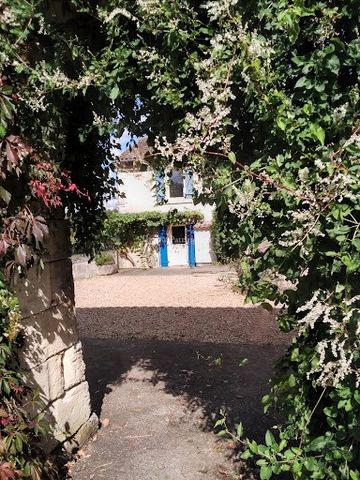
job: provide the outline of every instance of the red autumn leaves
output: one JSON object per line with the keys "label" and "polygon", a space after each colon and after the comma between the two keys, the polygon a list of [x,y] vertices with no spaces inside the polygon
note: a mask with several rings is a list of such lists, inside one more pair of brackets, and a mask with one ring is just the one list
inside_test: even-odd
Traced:
{"label": "red autumn leaves", "polygon": [[69,173],[68,171],[56,169],[52,163],[44,161],[37,161],[32,168],[32,177],[29,182],[32,193],[35,197],[41,200],[46,207],[57,207],[62,205],[61,194],[63,192],[72,192],[78,195],[82,195],[82,194],[76,185],[71,181]]}

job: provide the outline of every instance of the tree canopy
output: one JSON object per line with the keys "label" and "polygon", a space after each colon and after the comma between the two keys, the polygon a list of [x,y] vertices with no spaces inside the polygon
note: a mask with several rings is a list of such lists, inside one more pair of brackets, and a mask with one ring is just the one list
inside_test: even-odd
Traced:
{"label": "tree canopy", "polygon": [[218,215],[219,240],[226,257],[240,258],[239,282],[250,301],[263,302],[269,300],[288,307],[278,318],[281,329],[298,331],[281,363],[270,395],[264,401],[275,400],[284,410],[286,420],[276,440],[269,431],[264,446],[239,438],[248,448],[244,456],[257,455],[262,480],[287,470],[297,479],[360,479],[359,452],[360,375],[359,354],[360,185],[359,66],[359,1],[281,0],[240,2],[233,0],[195,2],[188,0],[39,1],[3,0],[0,5],[1,28],[0,43],[1,87],[0,93],[1,185],[1,230],[0,251],[5,259],[24,269],[46,234],[46,222],[34,198],[50,208],[65,204],[76,230],[76,239],[86,252],[93,248],[94,233],[104,213],[103,203],[114,190],[108,174],[114,165],[111,139],[119,137],[126,126],[133,135],[148,134],[154,161],[177,166],[186,163],[203,179],[197,199],[215,202]]}

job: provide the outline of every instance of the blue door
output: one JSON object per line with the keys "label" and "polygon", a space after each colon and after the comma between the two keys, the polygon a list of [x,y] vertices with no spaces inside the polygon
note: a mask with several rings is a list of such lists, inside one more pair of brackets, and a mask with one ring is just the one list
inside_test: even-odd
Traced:
{"label": "blue door", "polygon": [[159,229],[159,244],[160,262],[160,266],[163,267],[168,267],[169,261],[168,263],[168,258],[167,237],[167,227],[162,225]]}
{"label": "blue door", "polygon": [[195,247],[195,238],[194,225],[191,224],[187,226],[187,233],[188,253],[188,262],[190,267],[194,267],[196,266]]}

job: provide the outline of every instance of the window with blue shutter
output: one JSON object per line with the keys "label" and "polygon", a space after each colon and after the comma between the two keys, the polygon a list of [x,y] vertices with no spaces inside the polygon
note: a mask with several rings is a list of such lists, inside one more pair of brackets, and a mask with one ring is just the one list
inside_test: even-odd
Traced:
{"label": "window with blue shutter", "polygon": [[156,203],[159,204],[163,204],[166,200],[165,176],[165,175],[163,170],[159,170],[155,172],[154,178],[155,182],[155,187],[154,185]]}

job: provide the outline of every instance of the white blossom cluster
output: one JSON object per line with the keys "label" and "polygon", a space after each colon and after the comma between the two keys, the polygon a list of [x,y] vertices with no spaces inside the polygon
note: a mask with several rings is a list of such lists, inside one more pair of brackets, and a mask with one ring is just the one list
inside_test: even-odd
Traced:
{"label": "white blossom cluster", "polygon": [[[307,183],[309,172],[307,168],[300,170],[299,175],[300,185],[294,194],[303,200],[304,209],[288,212],[291,228],[282,234],[279,240],[279,246],[293,248],[300,246],[300,251],[303,256],[310,254],[306,248],[306,240],[310,237],[320,237],[324,235],[320,228],[320,220],[322,212],[327,205],[335,202],[339,204],[345,201],[356,202],[357,198],[352,189],[358,184],[358,180],[356,176],[343,166],[341,156],[338,158],[330,158],[326,161],[321,159],[316,159],[314,163],[317,170],[317,182],[313,188]],[[360,146],[360,136],[354,133],[343,146],[344,150],[348,145],[355,144]],[[334,173],[329,174],[327,168],[331,164]],[[351,163],[359,161],[355,157]]]}
{"label": "white blossom cluster", "polygon": [[[199,90],[201,103],[197,112],[187,114],[185,120],[185,132],[179,135],[174,143],[170,143],[164,138],[158,138],[155,143],[156,150],[163,156],[171,160],[181,161],[193,153],[203,155],[208,150],[213,148],[226,155],[230,150],[230,140],[225,133],[224,127],[231,111],[231,103],[233,99],[231,75],[236,63],[235,58],[230,60],[226,58],[225,52],[230,49],[235,50],[238,43],[244,36],[244,31],[241,26],[237,27],[214,36],[211,40],[211,47],[209,55],[194,66],[197,73],[196,83]],[[156,76],[155,71],[151,78]]]}
{"label": "white blossom cluster", "polygon": [[231,8],[238,4],[238,0],[209,0],[202,5],[203,8],[207,10],[210,20],[216,20],[221,19],[228,16],[231,16]]}
{"label": "white blossom cluster", "polygon": [[2,25],[13,26],[17,25],[18,23],[17,17],[13,10],[8,6],[3,6],[3,4],[0,0],[0,22]]}
{"label": "white blossom cluster", "polygon": [[343,148],[345,148],[353,144],[360,148],[360,134],[358,133],[353,133],[348,140],[344,143]]}
{"label": "white blossom cluster", "polygon": [[[354,195],[352,187],[356,187],[358,183],[357,177],[343,165],[341,155],[339,155],[334,158],[331,158],[326,161],[319,159],[315,160],[314,164],[318,170],[317,181],[314,198],[313,205],[319,204],[318,205],[319,212],[326,203],[337,201],[337,203],[342,203],[345,199],[355,203],[357,199],[356,195]],[[345,150],[348,146],[353,144],[360,148],[360,134],[354,134],[342,145],[342,150]],[[360,161],[356,156],[350,159],[353,166]],[[330,175],[327,169],[328,166],[332,167],[333,173]]]}
{"label": "white blossom cluster", "polygon": [[147,17],[150,16],[154,16],[162,11],[162,7],[161,2],[160,0],[136,0],[136,3],[139,8],[142,15]]}
{"label": "white blossom cluster", "polygon": [[[317,323],[321,322],[327,326],[328,330],[327,338],[319,341],[315,348],[317,355],[317,363],[308,374],[308,378],[315,378],[316,383],[324,387],[329,385],[333,387],[337,385],[350,375],[354,375],[358,386],[360,385],[360,371],[354,363],[354,352],[360,348],[360,308],[355,306],[359,302],[360,297],[356,296],[337,305],[330,302],[330,294],[321,290],[317,290],[309,301],[305,304],[297,309],[297,313],[306,313],[299,323],[300,327],[299,334],[301,334],[308,329],[313,329]],[[351,331],[350,325],[355,323],[356,327],[355,331]]]}
{"label": "white blossom cluster", "polygon": [[97,114],[98,113],[94,111],[92,112],[93,116],[93,125],[99,127],[103,127],[108,128],[112,126],[113,124],[113,122],[109,122],[104,116]]}
{"label": "white blossom cluster", "polygon": [[18,93],[18,97],[20,101],[24,102],[27,106],[29,108],[34,112],[46,111],[48,107],[44,90],[37,85],[33,85],[31,93],[27,91]]}
{"label": "white blossom cluster", "polygon": [[297,309],[297,313],[308,312],[299,322],[300,328],[300,333],[304,332],[308,328],[313,329],[316,322],[324,316],[328,317],[331,310],[331,307],[325,304],[319,299],[322,292],[319,290],[314,293],[314,294],[310,300],[305,304]]}
{"label": "white blossom cluster", "polygon": [[[82,90],[93,84],[98,82],[101,78],[100,73],[90,72],[86,72],[78,79],[71,79],[59,68],[49,71],[45,62],[39,63],[39,68],[35,73],[31,91],[23,92],[20,90],[18,94],[20,100],[26,103],[29,108],[35,112],[47,110],[47,103],[46,99],[48,90],[58,89],[59,90]],[[18,66],[24,66],[18,60],[14,60],[12,64],[15,68]]]}
{"label": "white blossom cluster", "polygon": [[[221,20],[222,31],[211,38],[209,54],[193,65],[196,73],[196,84],[200,94],[198,110],[187,114],[183,126],[183,132],[179,134],[175,141],[170,143],[165,137],[157,138],[154,145],[158,154],[166,158],[171,162],[180,162],[193,156],[200,164],[200,158],[209,153],[219,152],[222,156],[228,154],[231,150],[231,140],[226,131],[226,126],[230,121],[230,114],[234,98],[232,76],[236,68],[242,75],[243,69],[241,68],[244,52],[253,57],[261,57],[264,69],[273,51],[269,43],[255,32],[248,31],[247,26],[242,23],[239,15],[235,16],[238,0],[209,0],[202,4],[211,20]],[[164,91],[172,89],[172,80],[165,61],[161,59],[156,51],[148,48],[140,50],[138,54],[142,61],[146,61],[152,68],[147,78],[159,87],[163,87]],[[146,16],[161,17],[161,2],[157,0],[137,0],[137,4]],[[166,19],[168,25],[172,28],[176,28],[179,20],[175,17]]]}
{"label": "white blossom cluster", "polygon": [[237,216],[240,220],[244,220],[250,216],[254,215],[258,218],[264,217],[264,196],[267,195],[267,186],[263,184],[260,188],[256,188],[255,184],[248,179],[247,179],[242,182],[240,189],[234,185],[232,188],[233,192],[233,199],[229,201],[228,206],[230,212]]}
{"label": "white blossom cluster", "polygon": [[292,228],[283,232],[279,239],[278,244],[283,247],[294,248],[298,246],[300,247],[300,252],[304,257],[309,253],[306,247],[305,241],[310,235],[316,237],[324,236],[319,227],[318,221],[319,219],[316,213],[313,209],[305,209],[301,210],[296,210],[289,212],[288,216],[292,226]]}
{"label": "white blossom cluster", "polygon": [[140,49],[137,55],[142,62],[146,62],[149,67],[150,73],[147,74],[146,77],[149,81],[161,84],[164,88],[168,89],[172,87],[171,78],[166,74],[167,70],[170,65],[169,59],[161,59],[159,55],[154,47],[149,47]]}
{"label": "white blossom cluster", "polygon": [[111,22],[113,19],[120,15],[130,20],[137,21],[139,20],[130,12],[127,9],[123,8],[117,7],[109,13],[107,13],[104,19],[104,22],[107,23]]}
{"label": "white blossom cluster", "polygon": [[319,38],[317,39],[316,44],[324,44],[328,39],[333,37],[336,35],[335,30],[335,23],[337,18],[336,14],[332,16],[328,16],[319,18],[318,21],[318,25],[317,29]]}
{"label": "white blossom cluster", "polygon": [[255,32],[251,32],[250,37],[250,43],[248,48],[248,52],[252,57],[257,58],[262,58],[263,62],[261,67],[266,67],[270,66],[271,57],[274,52],[274,50],[269,40],[259,36],[256,31]]}
{"label": "white blossom cluster", "polygon": [[349,103],[347,101],[346,103],[334,109],[333,116],[334,121],[335,123],[339,123],[345,118],[349,107]]}

